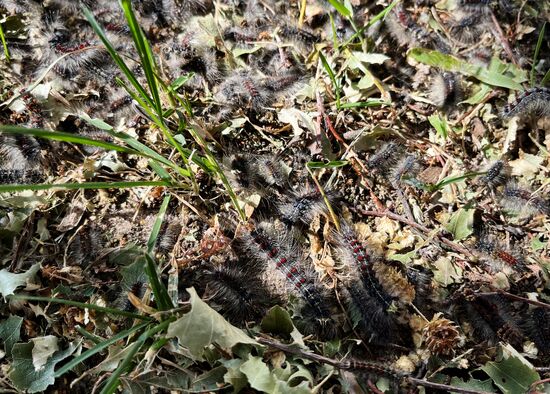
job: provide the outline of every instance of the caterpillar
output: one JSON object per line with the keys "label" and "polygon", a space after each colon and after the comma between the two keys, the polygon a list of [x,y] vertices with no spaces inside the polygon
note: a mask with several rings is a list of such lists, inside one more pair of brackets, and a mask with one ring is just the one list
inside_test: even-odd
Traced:
{"label": "caterpillar", "polygon": [[525,268],[523,261],[512,253],[506,250],[495,241],[490,238],[487,234],[482,234],[477,240],[475,245],[477,250],[490,257],[489,262],[490,266],[497,271],[501,271],[506,268],[514,270],[524,270]]}
{"label": "caterpillar", "polygon": [[504,107],[502,111],[502,117],[509,118],[517,116],[521,118],[537,118],[550,116],[550,89],[542,87],[536,87],[527,90],[516,97],[516,100]]}
{"label": "caterpillar", "polygon": [[405,10],[401,3],[398,3],[386,17],[385,24],[391,35],[397,42],[401,46],[410,47],[417,46],[417,44],[421,44],[426,47],[430,42],[430,35],[410,17],[410,13]]}
{"label": "caterpillar", "polygon": [[369,158],[366,164],[369,169],[383,175],[388,174],[391,170],[399,161],[399,156],[401,149],[400,145],[392,141],[385,144],[374,154]]}
{"label": "caterpillar", "polygon": [[259,319],[264,316],[268,306],[273,305],[276,301],[265,289],[255,269],[255,264],[251,264],[245,261],[238,261],[232,260],[221,265],[206,267],[203,271],[201,278],[206,285],[206,291],[205,295],[230,322],[237,324],[242,324],[248,321]]}
{"label": "caterpillar", "polygon": [[532,309],[530,312],[530,320],[528,328],[529,336],[534,342],[540,354],[546,357],[550,356],[550,314],[547,308],[538,307]]}
{"label": "caterpillar", "polygon": [[68,262],[73,265],[82,265],[86,266],[94,262],[101,254],[104,249],[104,242],[103,233],[95,225],[91,224],[80,228],[75,236],[73,237],[68,246],[67,252]]}
{"label": "caterpillar", "polygon": [[501,204],[508,210],[518,214],[521,216],[529,216],[534,214],[541,213],[546,215],[550,214],[550,202],[544,198],[535,196],[527,189],[509,181],[505,186],[501,196]]}
{"label": "caterpillar", "polygon": [[408,155],[399,161],[392,170],[391,178],[392,184],[399,184],[416,177],[420,169],[420,166],[418,162],[418,158],[414,155]]}
{"label": "caterpillar", "polygon": [[[341,232],[333,234],[332,241],[339,260],[344,266],[344,287],[343,292],[346,297],[353,321],[369,336],[368,341],[377,345],[381,345],[389,341],[396,342],[400,341],[397,324],[393,316],[388,311],[393,302],[393,298],[381,284],[374,269],[372,258],[358,240],[353,231],[346,223],[341,221]],[[399,286],[396,281],[390,281],[389,288],[396,290]],[[383,275],[382,269],[378,272]]]}
{"label": "caterpillar", "polygon": [[256,111],[271,104],[280,97],[287,93],[292,86],[299,80],[298,74],[267,77],[261,77],[250,72],[241,70],[235,72],[219,85],[217,93],[214,95],[217,101],[233,109],[246,108]]}
{"label": "caterpillar", "polygon": [[157,251],[161,253],[166,254],[171,253],[177,241],[183,227],[180,222],[179,218],[168,218],[167,219],[161,228],[157,242]]}
{"label": "caterpillar", "polygon": [[456,74],[447,72],[438,73],[432,78],[429,91],[429,99],[439,108],[443,108],[458,103],[461,99],[462,95],[460,82]]}
{"label": "caterpillar", "polygon": [[474,13],[485,13],[490,10],[489,5],[490,7],[491,0],[458,0],[456,4],[458,8],[467,12]]}
{"label": "caterpillar", "polygon": [[[321,215],[328,216],[328,207],[323,197],[319,191],[315,189],[312,190],[305,188],[302,190],[294,191],[283,201],[277,205],[277,209],[280,215],[280,220],[288,226],[303,225],[309,225],[317,216]],[[333,203],[336,199],[335,193],[329,190],[326,195],[332,207],[336,207]]]}
{"label": "caterpillar", "polygon": [[489,188],[493,189],[498,186],[505,184],[507,182],[510,175],[510,169],[506,161],[502,160],[497,160],[488,168],[485,175],[480,178],[480,181]]}
{"label": "caterpillar", "polygon": [[450,31],[453,37],[463,44],[470,44],[478,40],[482,35],[488,31],[488,27],[486,19],[483,13],[468,13],[453,21],[450,27]]}
{"label": "caterpillar", "polygon": [[269,196],[274,194],[282,188],[288,187],[288,176],[278,156],[266,154],[262,155],[246,154],[232,154],[223,157],[222,162],[225,169],[226,175],[234,188],[238,191],[252,192],[260,194],[262,196]]}
{"label": "caterpillar", "polygon": [[286,287],[294,293],[299,299],[303,300],[304,306],[302,313],[307,317],[313,317],[314,324],[310,327],[304,326],[303,328],[313,333],[321,332],[321,336],[330,337],[334,335],[334,325],[328,305],[322,289],[316,282],[311,272],[307,270],[301,262],[298,251],[289,237],[270,235],[275,230],[264,222],[260,222],[252,229],[242,229],[237,239],[237,247],[247,256],[258,264],[258,269],[265,272],[265,276],[274,275],[286,283]]}

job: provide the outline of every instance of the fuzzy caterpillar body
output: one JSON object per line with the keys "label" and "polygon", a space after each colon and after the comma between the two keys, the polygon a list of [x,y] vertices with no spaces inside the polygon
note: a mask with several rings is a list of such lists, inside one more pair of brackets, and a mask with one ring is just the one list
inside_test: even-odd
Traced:
{"label": "fuzzy caterpillar body", "polygon": [[525,117],[541,117],[550,116],[550,89],[542,87],[537,87],[535,88],[529,89],[517,96],[515,101],[505,106],[502,112],[502,117],[509,118],[516,116]]}

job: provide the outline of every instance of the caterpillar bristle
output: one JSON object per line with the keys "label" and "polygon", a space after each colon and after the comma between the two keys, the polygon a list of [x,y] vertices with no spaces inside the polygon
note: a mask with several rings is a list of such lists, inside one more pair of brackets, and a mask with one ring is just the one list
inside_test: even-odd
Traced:
{"label": "caterpillar bristle", "polygon": [[211,305],[213,306],[232,323],[241,325],[248,321],[256,321],[264,316],[269,305],[275,302],[265,289],[260,279],[256,274],[254,268],[250,269],[245,261],[230,261],[222,265],[207,267],[201,276],[202,281],[204,281],[206,288],[205,296]]}
{"label": "caterpillar bristle", "polygon": [[442,73],[438,73],[432,78],[430,88],[429,98],[437,107],[442,108],[457,104],[461,99],[462,95],[461,86],[457,75],[449,72],[444,72]]}
{"label": "caterpillar bristle", "polygon": [[527,90],[517,96],[517,99],[503,108],[502,115],[505,118],[509,118],[517,116],[521,118],[538,118],[550,116],[550,89],[542,87],[536,87]]}
{"label": "caterpillar bristle", "polygon": [[505,160],[497,160],[488,168],[485,175],[480,178],[481,183],[489,188],[493,189],[504,184],[508,181],[510,174],[510,168]]}

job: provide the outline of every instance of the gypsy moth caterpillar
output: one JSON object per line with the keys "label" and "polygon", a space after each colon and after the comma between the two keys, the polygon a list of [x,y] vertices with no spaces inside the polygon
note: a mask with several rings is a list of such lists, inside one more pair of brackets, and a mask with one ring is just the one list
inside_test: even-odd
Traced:
{"label": "gypsy moth caterpillar", "polygon": [[371,265],[373,266],[372,270],[376,279],[387,294],[405,304],[410,304],[414,301],[416,294],[415,288],[401,272],[396,268],[382,261],[376,261]]}
{"label": "gypsy moth caterpillar", "polygon": [[523,332],[516,319],[509,303],[505,300],[498,296],[493,296],[489,297],[477,297],[473,301],[468,301],[463,297],[459,315],[459,321],[466,322],[472,327],[474,336],[492,346],[496,345],[499,339],[507,342],[517,349],[521,349],[524,337]]}
{"label": "gypsy moth caterpillar", "polygon": [[263,196],[271,195],[278,190],[283,189],[288,186],[288,176],[278,156],[266,154],[262,155],[246,154],[232,154],[223,157],[222,162],[229,180],[238,191],[251,191],[259,194]]}
{"label": "gypsy moth caterpillar", "polygon": [[157,251],[161,253],[166,254],[172,252],[180,234],[183,227],[180,222],[179,218],[175,217],[175,218],[166,218],[164,223],[161,228],[157,241]]}
{"label": "gypsy moth caterpillar", "polygon": [[370,156],[367,162],[367,166],[370,170],[375,171],[381,174],[385,174],[389,173],[394,166],[399,162],[399,156],[401,149],[400,145],[392,141],[384,144],[377,152]]}
{"label": "gypsy moth caterpillar", "polygon": [[416,177],[420,170],[420,166],[416,155],[406,155],[403,159],[399,160],[395,166],[392,170],[391,181],[395,184],[399,184]]}
{"label": "gypsy moth caterpillar", "polygon": [[513,252],[507,250],[495,240],[486,233],[482,233],[478,238],[475,245],[478,251],[487,256],[489,266],[494,270],[498,272],[508,269],[517,270],[523,270],[525,267],[521,258],[516,256]]}
{"label": "gypsy moth caterpillar", "polygon": [[288,92],[291,87],[299,80],[299,75],[296,73],[285,75],[265,77],[261,77],[250,71],[240,70],[235,72],[219,85],[217,93],[214,95],[217,101],[228,106],[232,109],[247,108],[256,111],[271,104]]}
{"label": "gypsy moth caterpillar", "polygon": [[497,160],[488,168],[485,175],[480,178],[480,181],[489,188],[493,189],[498,186],[505,184],[507,182],[510,175],[510,169],[506,161],[502,160]]}
{"label": "gypsy moth caterpillar", "polygon": [[322,333],[327,334],[335,331],[331,327],[333,323],[322,288],[317,284],[314,277],[303,265],[297,248],[290,237],[272,235],[275,229],[265,222],[260,222],[252,229],[242,229],[237,239],[237,247],[247,256],[258,264],[258,269],[275,274],[287,283],[287,288],[303,301],[306,315],[314,316],[318,324],[316,328],[323,328]]}
{"label": "gypsy moth caterpillar", "polygon": [[453,21],[450,27],[450,31],[453,37],[463,44],[471,44],[480,38],[488,29],[487,22],[483,14],[473,13],[469,13],[463,14],[462,12],[461,16]]}
{"label": "gypsy moth caterpillar", "polygon": [[430,86],[429,97],[430,99],[437,107],[442,108],[458,103],[462,97],[460,83],[457,75],[449,72],[444,72],[442,73],[438,73],[432,78]]}
{"label": "gypsy moth caterpillar", "polygon": [[270,296],[262,284],[254,265],[241,260],[242,261],[229,261],[222,265],[206,268],[201,276],[206,285],[206,293],[205,295],[215,308],[219,310],[230,322],[240,324],[263,317],[268,306],[274,302],[273,297]]}
{"label": "gypsy moth caterpillar", "polygon": [[522,216],[530,216],[539,213],[546,214],[546,215],[550,214],[550,201],[544,198],[532,195],[531,191],[513,182],[509,182],[505,186],[501,196],[501,204],[508,210]]}
{"label": "gypsy moth caterpillar", "polygon": [[486,13],[490,10],[490,6],[491,0],[458,0],[456,4],[458,8],[468,12],[482,13]]}
{"label": "gypsy moth caterpillar", "polygon": [[515,100],[504,107],[502,113],[502,117],[509,118],[517,116],[521,118],[538,118],[550,116],[550,89],[543,87],[536,87],[527,90],[517,96]]}
{"label": "gypsy moth caterpillar", "polygon": [[370,295],[363,285],[362,281],[349,281],[343,289],[343,294],[346,300],[351,319],[358,328],[367,335],[366,342],[376,345],[386,345],[390,342],[399,342],[397,325],[395,320],[388,312],[384,305],[375,298]]}
{"label": "gypsy moth caterpillar", "polygon": [[550,355],[550,313],[547,308],[538,307],[531,310],[528,328],[529,336],[534,342],[540,354],[546,357]]}
{"label": "gypsy moth caterpillar", "polygon": [[412,47],[420,44],[427,46],[430,41],[429,33],[416,23],[411,17],[409,12],[403,7],[401,3],[398,3],[386,17],[385,20],[385,24],[390,33],[400,46]]}
{"label": "gypsy moth caterpillar", "polygon": [[84,265],[86,266],[94,262],[101,254],[104,248],[104,242],[103,235],[99,228],[94,225],[90,224],[79,228],[78,232],[72,238],[67,246],[67,256],[69,264],[76,265]]}
{"label": "gypsy moth caterpillar", "polygon": [[[321,215],[328,216],[328,209],[323,197],[317,189],[311,189],[305,188],[302,190],[294,191],[281,202],[277,205],[277,209],[280,214],[281,221],[287,225],[292,226],[300,224],[305,225],[311,224],[315,217]],[[326,194],[330,204],[334,207],[335,193],[329,191]]]}

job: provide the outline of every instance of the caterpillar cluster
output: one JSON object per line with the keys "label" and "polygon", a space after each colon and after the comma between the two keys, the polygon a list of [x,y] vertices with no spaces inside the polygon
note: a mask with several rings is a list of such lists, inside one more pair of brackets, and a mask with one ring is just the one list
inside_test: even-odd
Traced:
{"label": "caterpillar cluster", "polygon": [[535,194],[530,190],[528,186],[517,183],[510,175],[510,168],[508,164],[505,160],[497,160],[486,170],[484,175],[479,179],[483,184],[495,193],[499,200],[501,205],[505,210],[522,217],[530,216],[538,214],[550,215],[550,198],[548,197]]}
{"label": "caterpillar cluster", "polygon": [[378,151],[369,157],[366,164],[368,169],[393,185],[398,185],[409,182],[414,181],[420,170],[420,164],[417,155],[405,153],[403,146],[395,142],[391,141],[382,145]]}

